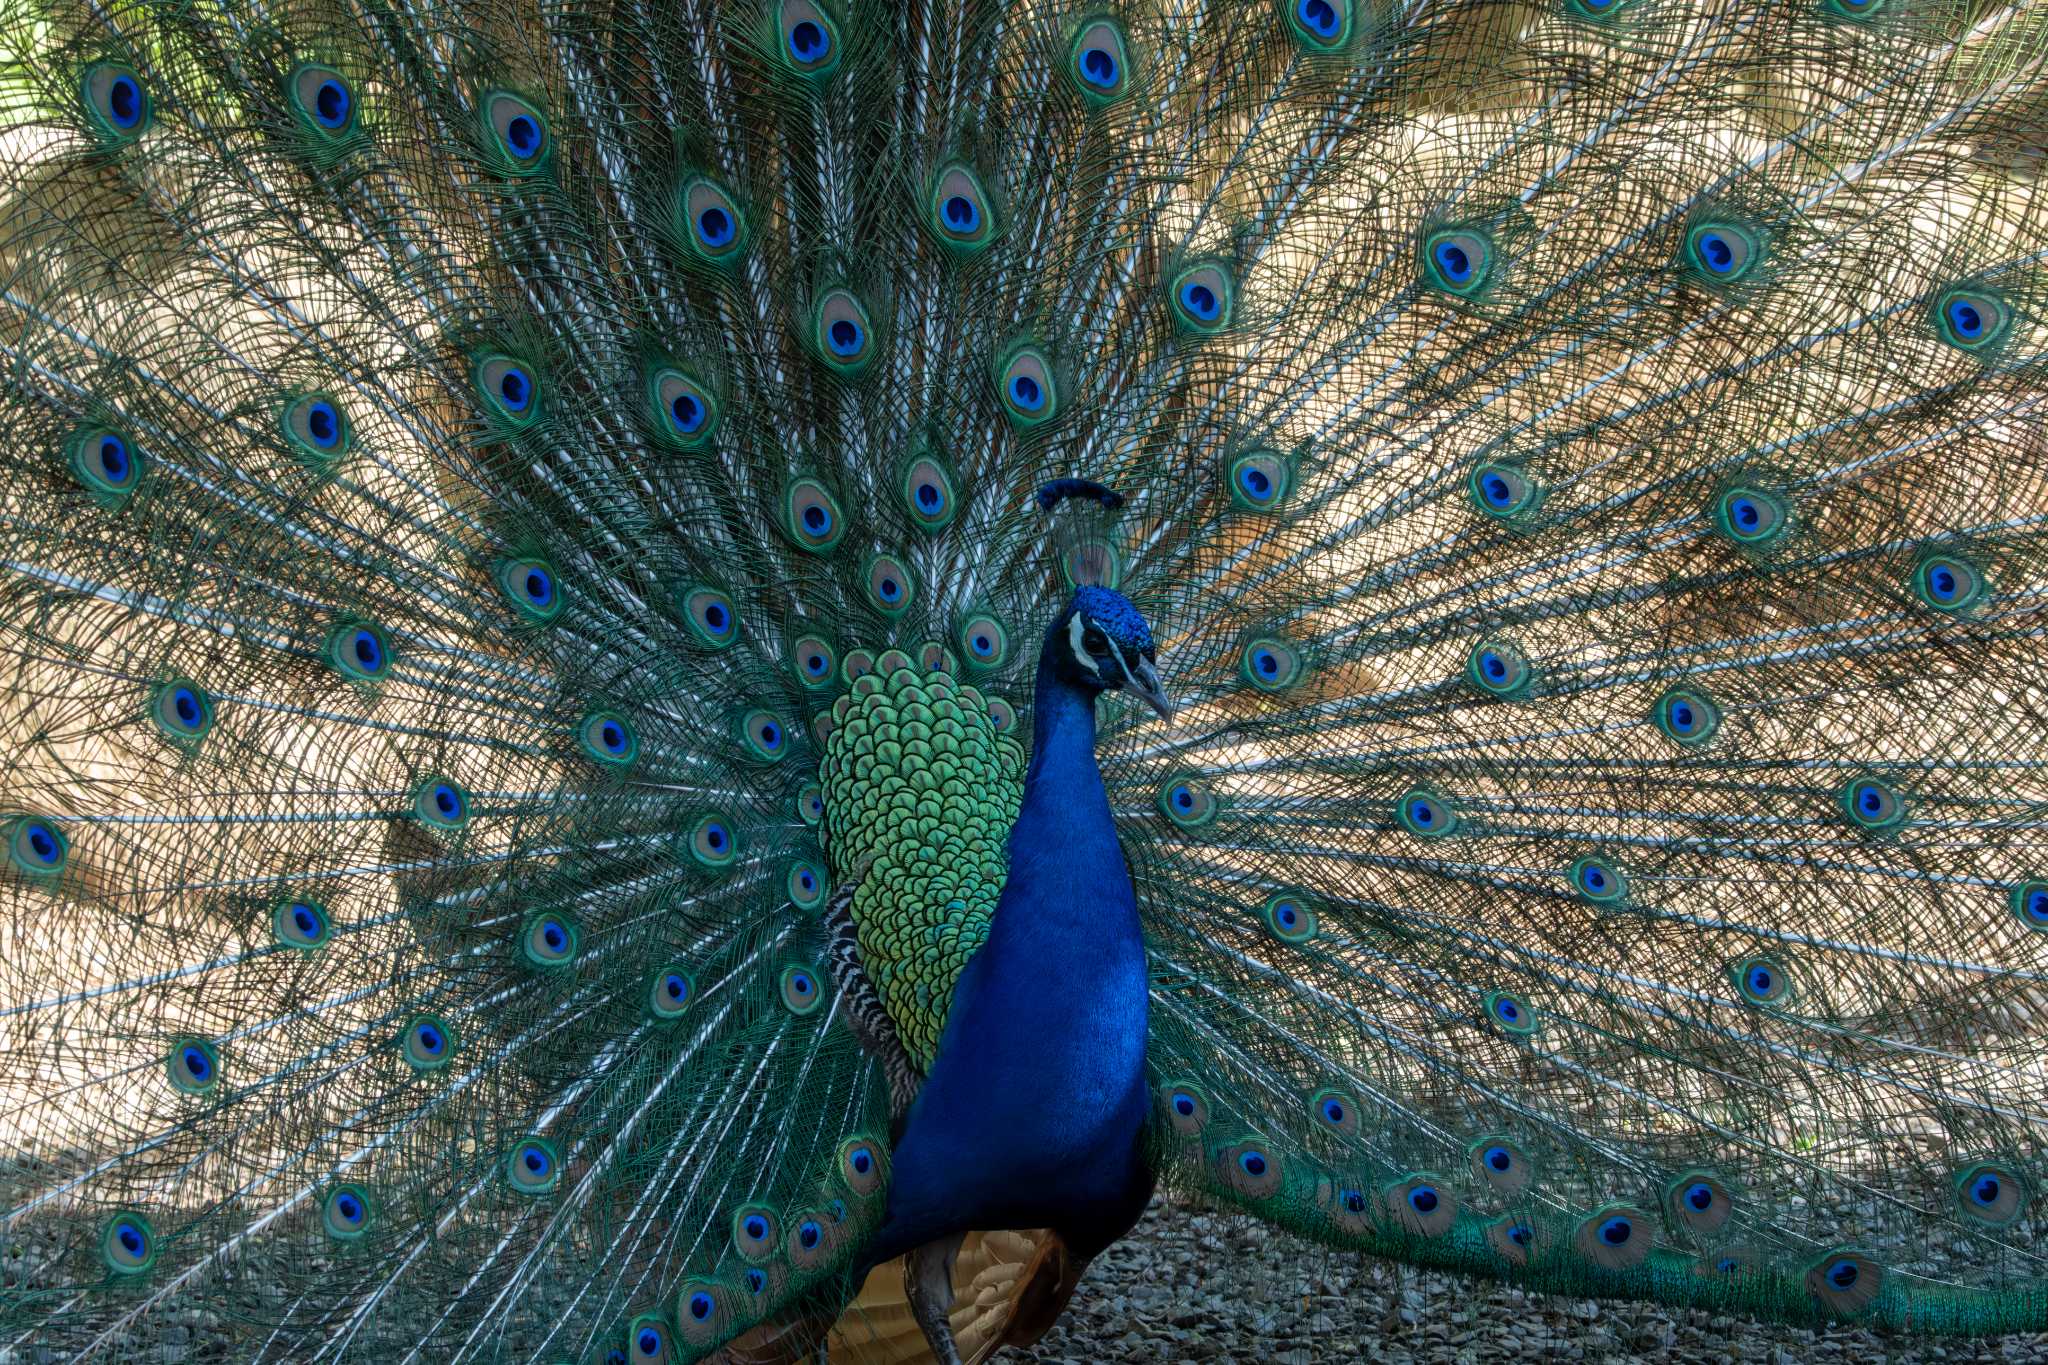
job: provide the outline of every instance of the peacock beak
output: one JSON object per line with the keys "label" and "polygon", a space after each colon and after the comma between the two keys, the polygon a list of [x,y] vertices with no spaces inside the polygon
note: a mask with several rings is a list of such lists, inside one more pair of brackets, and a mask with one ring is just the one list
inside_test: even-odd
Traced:
{"label": "peacock beak", "polygon": [[1140,658],[1134,667],[1119,658],[1127,678],[1127,690],[1142,698],[1163,720],[1171,721],[1174,713],[1173,705],[1164,692],[1152,660]]}

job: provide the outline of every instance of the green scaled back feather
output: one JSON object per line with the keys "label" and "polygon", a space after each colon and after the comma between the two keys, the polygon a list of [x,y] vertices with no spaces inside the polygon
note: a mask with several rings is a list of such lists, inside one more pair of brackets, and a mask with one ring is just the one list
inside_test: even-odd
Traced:
{"label": "green scaled back feather", "polygon": [[863,964],[911,1061],[928,1070],[950,1007],[953,986],[969,958],[982,946],[1007,873],[1006,844],[1022,795],[1022,751],[1012,737],[999,733],[980,691],[956,682],[944,653],[932,645],[925,650],[939,666],[928,670],[901,650],[886,651],[834,706],[820,770],[833,869],[859,885],[851,904]]}
{"label": "green scaled back feather", "polygon": [[[2048,230],[2040,175],[2045,26],[2039,8],[1947,0],[1494,0],[1084,4],[64,3],[0,0],[0,861],[0,1350],[285,1360],[602,1360],[649,1332],[683,1360],[801,1305],[829,1312],[886,1204],[888,1087],[834,998],[818,912],[871,852],[859,938],[920,1058],[995,889],[1039,633],[1079,579],[1115,580],[1151,622],[1176,720],[1103,701],[1098,752],[1143,914],[1154,978],[1150,1155],[1164,1183],[1344,1247],[1565,1290],[1935,1331],[2041,1330],[2048,879],[2041,686]],[[979,777],[949,818],[937,739],[865,768],[844,758],[946,674],[962,710],[1018,737],[960,751]],[[1113,486],[1120,514],[1054,535],[1029,499],[1061,475]]]}

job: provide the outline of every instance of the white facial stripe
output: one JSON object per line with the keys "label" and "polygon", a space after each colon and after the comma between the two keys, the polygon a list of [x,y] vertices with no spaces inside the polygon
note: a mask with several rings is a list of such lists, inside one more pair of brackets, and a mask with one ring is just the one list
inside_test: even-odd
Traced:
{"label": "white facial stripe", "polygon": [[1070,620],[1069,633],[1070,649],[1077,662],[1098,678],[1101,676],[1101,670],[1091,655],[1083,645],[1083,638],[1087,627],[1081,614],[1077,612]]}

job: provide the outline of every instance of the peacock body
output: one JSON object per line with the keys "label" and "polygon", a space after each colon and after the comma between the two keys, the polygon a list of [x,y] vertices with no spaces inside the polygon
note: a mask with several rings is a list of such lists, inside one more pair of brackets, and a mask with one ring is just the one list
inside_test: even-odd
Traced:
{"label": "peacock body", "polygon": [[2042,678],[2048,219],[2040,200],[2048,13],[1995,0],[1295,0],[1276,3],[378,0],[0,0],[0,642],[7,684],[0,808],[0,1345],[29,1359],[575,1361],[979,1358],[1042,1327],[1156,1187],[1242,1210],[1323,1244],[1562,1290],[1930,1332],[2041,1330],[2048,893]]}

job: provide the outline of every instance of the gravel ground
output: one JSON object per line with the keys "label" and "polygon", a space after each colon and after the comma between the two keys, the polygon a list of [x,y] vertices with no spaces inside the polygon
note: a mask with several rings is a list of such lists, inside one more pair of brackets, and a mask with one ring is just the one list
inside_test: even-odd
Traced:
{"label": "gravel ground", "polygon": [[[1940,1342],[1918,1337],[1888,1336],[1851,1328],[1794,1329],[1714,1312],[1528,1293],[1498,1284],[1331,1253],[1241,1219],[1179,1211],[1156,1203],[1136,1231],[1092,1266],[1064,1319],[1033,1349],[1003,1352],[998,1365],[1096,1365],[1111,1362],[1235,1362],[1239,1365],[1306,1365],[1327,1361],[1482,1363],[1515,1359],[1582,1361],[1767,1362],[1771,1365],[1870,1365],[1874,1362],[2048,1362],[2048,1335]],[[1283,1300],[1274,1290],[1279,1284],[1295,1287]]]}

